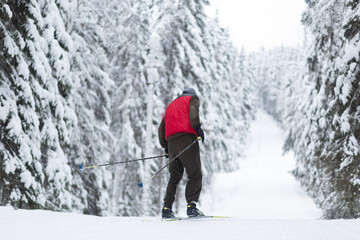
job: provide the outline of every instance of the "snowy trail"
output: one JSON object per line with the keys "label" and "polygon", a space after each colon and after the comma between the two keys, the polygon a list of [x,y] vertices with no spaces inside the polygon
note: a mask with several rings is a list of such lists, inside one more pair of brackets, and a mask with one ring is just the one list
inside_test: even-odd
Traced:
{"label": "snowy trail", "polygon": [[226,239],[229,240],[280,240],[284,239],[289,240],[360,240],[360,220],[335,220],[331,221],[319,220],[282,220],[238,219],[195,221],[182,221],[168,222],[162,221],[158,218],[114,217],[99,217],[68,213],[56,213],[48,211],[34,210],[13,210],[12,208],[0,207],[0,239],[5,240],[96,240],[104,239],[107,240],[166,240],[170,239],[175,240],[197,240],[201,239],[212,240]]}
{"label": "snowy trail", "polygon": [[241,216],[242,218],[261,219],[316,219],[321,216],[321,212],[301,188],[300,185],[289,172],[295,168],[295,161],[293,155],[290,153],[282,157],[282,148],[285,136],[283,131],[279,128],[274,120],[268,115],[260,111],[257,115],[256,121],[252,124],[251,131],[249,138],[249,145],[246,147],[245,158],[240,160],[240,168],[237,172],[216,174],[212,189],[201,197],[202,203],[202,208],[205,213],[216,215],[222,215]]}

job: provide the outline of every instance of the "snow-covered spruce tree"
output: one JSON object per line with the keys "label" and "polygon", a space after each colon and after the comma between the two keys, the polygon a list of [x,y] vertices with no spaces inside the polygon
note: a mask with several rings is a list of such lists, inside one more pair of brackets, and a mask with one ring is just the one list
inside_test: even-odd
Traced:
{"label": "snow-covered spruce tree", "polygon": [[1,57],[0,104],[0,142],[0,205],[10,204],[17,207],[26,208],[41,208],[57,210],[66,210],[79,207],[79,199],[72,192],[74,181],[66,154],[71,144],[72,131],[76,122],[76,117],[71,105],[72,99],[71,95],[73,87],[69,74],[70,67],[68,54],[72,47],[71,39],[65,28],[64,16],[61,7],[66,8],[67,2],[48,1],[39,3],[35,1],[1,1],[0,6],[0,53]]}
{"label": "snow-covered spruce tree", "polygon": [[[113,87],[113,83],[108,74],[110,68],[110,64],[107,60],[107,50],[105,25],[109,18],[98,1],[85,1],[79,0],[73,8],[68,10],[73,17],[71,24],[68,24],[73,42],[73,48],[71,52],[71,74],[75,90],[73,91],[74,107],[77,117],[77,123],[72,140],[72,146],[70,154],[71,162],[78,164],[92,165],[110,162],[114,144],[114,139],[110,131],[111,118],[110,113],[111,102],[110,97],[110,91]],[[76,168],[72,168],[74,179],[81,184],[73,187],[85,203],[84,214],[105,215],[111,213],[110,198],[110,188],[112,179],[111,172],[106,168],[95,168],[90,170],[82,171]]]}
{"label": "snow-covered spruce tree", "polygon": [[303,71],[304,59],[301,53],[302,49],[300,48],[284,47],[278,47],[268,50],[263,49],[258,52],[252,54],[251,56],[253,64],[257,66],[256,73],[259,86],[259,99],[261,107],[265,110],[277,121],[284,127],[287,127],[287,118],[291,118],[295,106],[294,101],[289,101],[290,99],[297,100],[293,94],[298,90],[303,90],[302,85],[298,83],[301,82],[301,71]]}
{"label": "snow-covered spruce tree", "polygon": [[304,107],[306,112],[304,125],[299,126],[299,130],[300,136],[294,137],[295,141],[295,153],[298,159],[297,166],[294,172],[295,175],[306,188],[317,204],[322,208],[325,201],[331,195],[332,190],[328,180],[334,177],[334,171],[330,171],[326,170],[326,161],[324,157],[328,154],[329,148],[328,143],[328,139],[331,134],[331,117],[328,113],[329,105],[329,94],[331,90],[330,84],[334,79],[334,58],[340,52],[338,34],[340,24],[339,15],[332,14],[331,9],[340,9],[333,4],[339,4],[338,2],[330,1],[322,1],[321,3],[309,2],[307,11],[304,16],[304,22],[309,28],[314,37],[313,47],[308,59],[308,76],[306,76],[312,87],[307,103]]}
{"label": "snow-covered spruce tree", "polygon": [[359,217],[359,154],[358,143],[359,139],[357,125],[359,112],[358,107],[358,71],[357,62],[359,58],[358,42],[359,40],[358,17],[356,13],[359,3],[350,1],[332,1],[308,1],[308,7],[303,20],[313,37],[312,51],[308,57],[308,72],[305,77],[313,89],[308,96],[307,104],[303,106],[302,111],[305,115],[305,120],[295,128],[295,134],[291,137],[298,162],[294,173],[318,204],[324,211],[324,218],[350,218]]}
{"label": "snow-covered spruce tree", "polygon": [[234,62],[232,68],[233,73],[233,77],[235,84],[234,88],[238,90],[235,92],[236,96],[240,96],[241,100],[236,99],[241,107],[241,132],[245,133],[241,137],[241,142],[245,142],[247,137],[247,133],[251,123],[255,117],[254,115],[258,105],[258,97],[256,89],[258,88],[258,83],[255,78],[254,74],[255,68],[254,63],[250,59],[249,55],[245,51],[243,48],[238,55],[237,50],[233,58]]}
{"label": "snow-covered spruce tree", "polygon": [[[111,83],[106,73],[107,66],[99,23],[95,21],[100,14],[87,15],[87,23],[81,20],[96,7],[87,2],[67,1],[57,1],[12,1],[2,2],[0,7],[1,17],[1,93],[1,170],[0,199],[2,205],[9,203],[17,207],[30,208],[40,208],[56,210],[73,210],[91,214],[104,215],[107,210],[108,176],[105,169],[98,169],[84,173],[79,170],[78,163],[89,164],[109,160],[112,139],[109,129],[110,119],[108,111],[110,104],[108,93]],[[86,25],[91,20],[92,25]]]}
{"label": "snow-covered spruce tree", "polygon": [[205,166],[208,171],[208,180],[212,178],[212,173],[220,171],[234,171],[237,167],[237,159],[242,155],[242,145],[246,138],[246,134],[249,123],[253,118],[253,98],[250,93],[253,82],[253,77],[245,55],[244,51],[240,54],[230,41],[229,35],[219,24],[217,19],[212,20],[208,18],[206,26],[205,45],[209,52],[202,59],[205,71],[209,75],[207,79],[209,86],[208,92],[205,91],[204,108],[204,124],[209,141],[204,150],[204,162]]}
{"label": "snow-covered spruce tree", "polygon": [[[150,25],[151,23],[149,14],[150,8],[146,1],[142,1],[125,0],[119,2],[119,6],[116,11],[118,15],[117,20],[117,27],[120,31],[115,34],[118,38],[113,47],[110,56],[112,63],[114,67],[111,73],[116,85],[112,105],[112,119],[113,117],[112,130],[117,140],[113,156],[113,161],[118,161],[122,159],[149,157],[144,154],[153,152],[145,149],[152,149],[155,145],[153,140],[151,146],[146,146],[146,140],[149,133],[152,139],[156,140],[155,136],[156,127],[152,130],[149,129],[147,118],[150,118],[150,123],[153,124],[152,118],[152,111],[148,104],[154,99],[148,99],[149,97],[153,98],[152,94],[148,94],[154,84],[149,77],[148,67],[150,63],[148,57],[151,50],[149,46],[150,36]],[[153,214],[149,209],[149,188],[145,188],[141,192],[136,183],[142,180],[145,180],[151,176],[151,161],[146,162],[136,162],[118,167],[114,173],[115,182],[116,186],[113,188],[115,200],[114,205],[117,214],[128,216],[131,215],[144,215]]]}
{"label": "snow-covered spruce tree", "polygon": [[[294,60],[295,61],[293,67],[295,68],[290,68],[290,73],[286,72],[285,74],[290,74],[292,77],[287,78],[283,84],[286,86],[283,93],[283,102],[279,104],[281,104],[284,111],[282,115],[281,124],[287,131],[287,135],[284,146],[284,152],[286,152],[293,148],[295,143],[297,139],[303,132],[303,128],[299,128],[299,126],[304,126],[306,121],[306,115],[308,111],[307,106],[308,108],[307,102],[308,104],[310,94],[314,86],[309,80],[306,73],[307,66],[306,65],[306,59],[304,54],[306,47],[303,47],[299,49],[300,52]],[[307,149],[301,149],[305,151]]]}
{"label": "snow-covered spruce tree", "polygon": [[327,186],[331,192],[322,204],[325,218],[360,218],[360,147],[359,149],[360,136],[359,122],[360,112],[359,105],[360,101],[359,88],[360,70],[359,66],[360,48],[358,47],[360,43],[359,13],[360,5],[357,1],[347,1],[347,8],[340,12],[345,17],[338,29],[343,41],[340,55],[336,55],[334,60],[335,66],[335,71],[334,78],[330,80],[329,85],[331,90],[329,93],[329,109],[327,113],[331,118],[331,133],[328,141],[327,154],[324,154],[321,158],[324,162],[325,171],[331,173],[331,178],[327,179]]}
{"label": "snow-covered spruce tree", "polygon": [[262,63],[263,64],[259,63],[260,68],[259,69],[258,76],[260,76],[259,81],[259,90],[260,102],[263,108],[278,121],[280,121],[282,116],[280,116],[279,109],[281,106],[278,105],[278,102],[283,90],[283,82],[281,77],[284,72],[282,66],[282,61],[284,57],[281,51],[273,49],[268,51],[258,51],[261,56]]}

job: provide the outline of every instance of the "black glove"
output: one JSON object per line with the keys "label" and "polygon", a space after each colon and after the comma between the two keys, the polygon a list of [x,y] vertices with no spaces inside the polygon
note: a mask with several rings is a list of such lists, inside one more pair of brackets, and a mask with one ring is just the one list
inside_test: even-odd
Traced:
{"label": "black glove", "polygon": [[200,126],[196,126],[195,129],[196,132],[199,137],[201,137],[202,142],[204,142],[204,133]]}
{"label": "black glove", "polygon": [[169,158],[168,149],[169,148],[166,148],[164,149],[166,154],[165,155],[166,158]]}

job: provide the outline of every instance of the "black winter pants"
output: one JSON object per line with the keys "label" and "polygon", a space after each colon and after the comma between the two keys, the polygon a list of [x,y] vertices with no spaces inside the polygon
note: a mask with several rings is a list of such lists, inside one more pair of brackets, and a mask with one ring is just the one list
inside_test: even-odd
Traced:
{"label": "black winter pants", "polygon": [[[183,153],[175,160],[169,165],[170,178],[168,184],[164,201],[166,203],[172,205],[174,201],[177,187],[183,176],[184,168],[185,168],[188,177],[188,181],[186,186],[185,195],[187,203],[189,203],[192,201],[198,201],[202,187],[202,177],[200,157],[199,144],[197,141],[196,143]],[[182,133],[169,137],[168,140],[169,160],[173,159],[176,155],[184,149],[194,141],[196,140],[196,136],[192,134]]]}
{"label": "black winter pants", "polygon": [[[165,203],[172,205],[175,200],[176,189],[183,176],[184,171],[184,167],[189,178],[186,185],[185,194],[186,201],[189,203],[192,201],[198,202],[202,186],[202,178],[200,156],[199,142],[197,142],[187,150],[180,155],[177,159],[170,163],[169,167],[170,177],[167,187],[166,191],[166,195],[164,199]],[[168,140],[169,160],[173,159],[177,155],[194,141],[196,140],[196,136],[192,134],[185,133],[181,133],[169,137]]]}

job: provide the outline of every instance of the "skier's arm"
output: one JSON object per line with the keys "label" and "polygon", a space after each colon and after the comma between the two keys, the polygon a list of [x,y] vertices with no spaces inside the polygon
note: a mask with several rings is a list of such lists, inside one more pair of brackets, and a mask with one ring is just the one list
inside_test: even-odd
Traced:
{"label": "skier's arm", "polygon": [[163,118],[159,126],[158,131],[158,136],[160,144],[162,148],[167,148],[167,143],[165,137],[165,123],[164,118]]}
{"label": "skier's arm", "polygon": [[189,112],[191,126],[195,129],[195,127],[200,127],[201,125],[199,117],[199,113],[200,101],[198,97],[196,96],[192,96],[190,100],[189,109],[190,107],[190,114]]}

